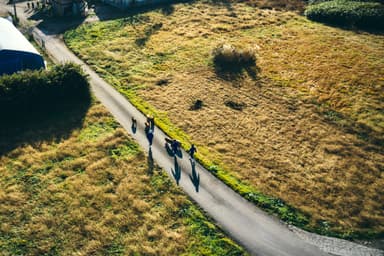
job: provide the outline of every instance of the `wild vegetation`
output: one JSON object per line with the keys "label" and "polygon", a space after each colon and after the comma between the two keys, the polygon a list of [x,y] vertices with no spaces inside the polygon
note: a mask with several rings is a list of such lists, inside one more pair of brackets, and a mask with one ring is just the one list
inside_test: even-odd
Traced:
{"label": "wild vegetation", "polygon": [[[182,141],[185,148],[194,143],[198,148],[197,158],[216,175],[241,194],[288,221],[322,233],[346,237],[382,236],[384,231],[383,196],[384,180],[381,173],[384,168],[383,152],[384,126],[383,100],[384,82],[384,48],[382,35],[342,30],[312,22],[293,12],[257,8],[247,3],[199,1],[194,3],[173,5],[170,12],[159,9],[116,20],[83,25],[65,34],[65,39],[69,47],[89,64],[142,111],[154,115],[161,128],[171,136]],[[256,68],[244,68],[233,74],[215,68],[212,52],[220,43],[246,47],[258,47]]]}
{"label": "wild vegetation", "polygon": [[225,66],[233,66],[256,65],[256,54],[254,49],[238,49],[235,47],[229,44],[220,44],[220,45],[213,49],[213,60],[216,65]]}
{"label": "wild vegetation", "polygon": [[354,26],[358,27],[384,29],[384,4],[374,0],[368,1],[344,0],[334,0],[332,1],[316,1],[306,9],[305,14],[311,20],[323,22],[331,24],[347,26]]}
{"label": "wild vegetation", "polygon": [[90,102],[90,97],[89,84],[86,78],[83,74],[79,66],[72,64],[66,64],[54,66],[49,70],[45,70],[20,72],[10,75],[4,75],[0,77],[0,117],[9,116],[19,118],[19,114],[24,114],[39,110],[43,111],[53,105],[57,105],[61,103],[78,102]]}
{"label": "wild vegetation", "polygon": [[8,124],[9,129],[0,126],[0,249],[2,255],[143,255],[245,255],[244,250],[228,238],[210,221],[158,167],[149,168],[148,159],[143,152],[111,116],[101,104],[93,102],[90,108],[78,104],[60,109],[47,110],[44,114],[32,114],[32,118],[23,119],[22,128],[19,123]]}
{"label": "wild vegetation", "polygon": [[71,64],[54,66],[48,71],[26,71],[0,78],[0,100],[3,120],[0,130],[0,222],[0,252],[5,255],[112,255],[142,254],[149,255],[245,255],[244,250],[228,238],[194,205],[185,196],[157,166],[153,166],[141,150],[112,117],[100,103],[91,102],[88,81],[78,66]]}

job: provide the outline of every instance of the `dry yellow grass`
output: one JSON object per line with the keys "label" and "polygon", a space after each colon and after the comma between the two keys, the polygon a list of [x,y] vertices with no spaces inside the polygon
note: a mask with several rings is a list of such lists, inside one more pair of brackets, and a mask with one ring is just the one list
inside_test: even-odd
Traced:
{"label": "dry yellow grass", "polygon": [[[215,227],[209,227],[203,223],[206,219],[160,169],[155,166],[155,172],[149,176],[147,169],[146,156],[100,104],[94,104],[87,113],[82,128],[74,128],[68,136],[36,141],[27,141],[0,156],[0,255],[7,255],[177,255],[186,254],[201,255],[203,251],[217,255],[230,254],[245,254],[242,249],[229,240]],[[208,227],[210,236],[203,234]],[[40,132],[31,129],[31,134]],[[59,125],[50,128],[60,129]]]}
{"label": "dry yellow grass", "polygon": [[[356,136],[356,127],[365,127],[375,139],[383,139],[384,129],[383,99],[384,83],[384,36],[340,30],[311,22],[292,12],[284,12],[254,8],[244,4],[217,5],[201,2],[175,5],[173,14],[167,15],[153,10],[138,17],[146,22],[131,23],[128,17],[117,30],[112,30],[118,22],[113,21],[80,28],[66,39],[68,44],[99,71],[110,82],[123,92],[134,91],[158,110],[161,115],[165,113],[175,125],[185,131],[198,146],[208,148],[208,155],[213,161],[230,170],[234,175],[265,193],[278,197],[312,216],[312,224],[328,222],[333,231],[384,232],[383,199],[384,181],[383,177],[384,161],[382,146],[373,144]],[[245,71],[229,79],[215,72],[212,63],[211,50],[222,42],[235,45],[260,47],[257,63],[260,70],[256,79]],[[242,111],[236,111],[224,105],[228,100],[246,106]],[[205,107],[197,111],[188,110],[197,99],[202,100]],[[155,84],[162,79],[169,81],[164,87]]]}

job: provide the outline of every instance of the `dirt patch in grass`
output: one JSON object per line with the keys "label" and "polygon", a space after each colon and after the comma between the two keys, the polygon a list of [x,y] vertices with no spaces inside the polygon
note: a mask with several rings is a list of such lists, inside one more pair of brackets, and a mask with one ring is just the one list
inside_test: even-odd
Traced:
{"label": "dirt patch in grass", "polygon": [[[83,255],[129,255],[133,254],[158,255],[179,255],[184,253],[198,255],[204,252],[208,254],[223,255],[230,254],[237,255],[245,254],[243,250],[219,231],[185,196],[157,166],[152,174],[148,173],[146,156],[126,133],[100,104],[94,104],[89,110],[83,122],[83,127],[73,129],[66,137],[46,137],[40,140],[25,140],[23,144],[0,156],[0,251],[6,255],[69,255],[75,253]],[[38,128],[29,130],[29,137],[39,133]],[[51,123],[50,130],[59,129],[59,124]]]}
{"label": "dirt patch in grass", "polygon": [[[384,180],[381,173],[384,167],[382,140],[384,132],[383,93],[384,89],[384,36],[340,30],[311,22],[292,12],[256,8],[243,4],[219,5],[197,2],[192,4],[177,4],[171,15],[165,15],[159,10],[124,19],[84,26],[66,34],[66,39],[69,46],[89,63],[112,84],[122,92],[131,95],[138,95],[156,108],[159,116],[167,116],[176,127],[181,128],[207,157],[246,183],[251,184],[264,193],[278,197],[311,216],[311,226],[348,235],[358,231],[365,234],[384,232],[383,197]],[[256,62],[258,70],[256,74],[243,70],[230,79],[215,73],[211,53],[215,46],[222,42],[236,45],[260,47]],[[146,37],[145,45],[136,45],[135,40],[146,35],[149,28],[159,23],[163,26]],[[242,111],[228,107],[227,101],[243,105]],[[197,99],[204,103],[198,111],[190,109]],[[157,86],[157,82],[165,77],[170,78],[166,86]]]}

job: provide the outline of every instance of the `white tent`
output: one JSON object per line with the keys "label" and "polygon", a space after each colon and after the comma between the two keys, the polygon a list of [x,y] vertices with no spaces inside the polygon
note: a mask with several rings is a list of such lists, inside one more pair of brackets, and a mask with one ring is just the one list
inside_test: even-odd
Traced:
{"label": "white tent", "polygon": [[0,75],[5,74],[11,74],[18,71],[28,69],[38,69],[45,68],[44,60],[37,50],[33,46],[12,23],[6,19],[0,17]]}

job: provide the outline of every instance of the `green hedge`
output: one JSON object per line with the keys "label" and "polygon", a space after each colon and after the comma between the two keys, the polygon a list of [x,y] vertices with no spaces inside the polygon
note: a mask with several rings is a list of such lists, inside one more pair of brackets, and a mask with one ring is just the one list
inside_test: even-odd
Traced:
{"label": "green hedge", "polygon": [[384,29],[384,5],[378,2],[372,2],[344,0],[333,0],[311,5],[308,6],[304,14],[310,19],[316,21],[338,25],[349,26],[353,26],[367,28]]}
{"label": "green hedge", "polygon": [[29,112],[37,110],[39,111],[65,103],[74,102],[89,102],[91,98],[88,80],[78,65],[69,63],[67,64],[54,66],[51,70],[27,71],[20,72],[10,75],[6,75],[0,76],[0,113],[2,116],[13,115],[19,112]]}
{"label": "green hedge", "polygon": [[[307,0],[308,4],[312,5],[313,4],[317,4],[325,2],[335,1],[333,0]],[[384,0],[348,0],[346,1],[359,2],[375,2],[384,4]]]}

